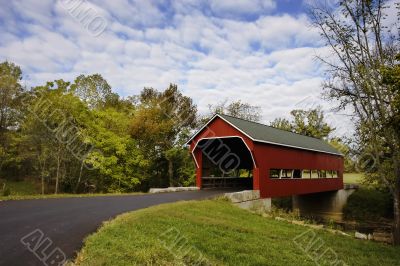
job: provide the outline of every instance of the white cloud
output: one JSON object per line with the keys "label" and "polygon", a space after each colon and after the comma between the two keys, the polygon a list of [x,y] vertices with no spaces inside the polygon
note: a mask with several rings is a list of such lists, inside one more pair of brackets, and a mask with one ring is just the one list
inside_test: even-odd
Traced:
{"label": "white cloud", "polygon": [[[317,33],[308,26],[309,22],[306,16],[275,15],[271,13],[276,7],[274,1],[242,1],[235,5],[228,1],[200,1],[185,0],[175,1],[163,12],[158,6],[164,1],[104,1],[96,0],[91,3],[107,21],[108,25],[104,33],[97,37],[92,36],[57,2],[47,1],[33,7],[33,2],[13,2],[7,4],[7,10],[14,10],[24,8],[24,21],[19,20],[8,12],[0,11],[0,18],[8,22],[0,25],[0,60],[8,59],[20,65],[24,71],[28,85],[38,85],[50,80],[62,78],[72,80],[79,74],[101,73],[117,92],[124,96],[136,94],[145,86],[150,86],[160,89],[166,88],[169,83],[176,83],[184,93],[193,98],[198,105],[201,112],[207,111],[208,104],[214,104],[225,99],[245,101],[263,107],[263,121],[270,121],[276,117],[286,115],[307,95],[319,95],[323,69],[315,60],[315,54],[326,54],[326,50],[320,41]],[[239,16],[258,15],[258,18],[247,21]],[[204,8],[209,8],[217,16],[208,16]],[[18,30],[10,30],[9,25],[18,25]],[[233,15],[238,15],[240,19],[233,19]]]}
{"label": "white cloud", "polygon": [[231,17],[241,15],[243,16],[256,15],[261,13],[270,12],[276,8],[276,3],[272,0],[249,0],[233,1],[209,0],[210,8],[216,15],[224,17]]}

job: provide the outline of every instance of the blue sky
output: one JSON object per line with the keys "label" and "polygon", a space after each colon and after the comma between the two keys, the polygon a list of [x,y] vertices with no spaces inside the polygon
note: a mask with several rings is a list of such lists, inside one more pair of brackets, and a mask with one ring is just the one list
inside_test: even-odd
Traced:
{"label": "blue sky", "polygon": [[[80,74],[100,73],[122,97],[137,94],[143,87],[150,86],[160,90],[175,82],[185,94],[193,98],[198,105],[200,112],[207,112],[207,106],[225,100],[239,100],[263,107],[263,122],[270,121],[277,117],[287,116],[291,109],[314,107],[319,103],[328,109],[328,104],[320,100],[321,86],[323,79],[324,67],[315,59],[316,55],[327,55],[328,51],[316,30],[312,28],[305,12],[305,0],[251,0],[233,1],[211,0],[198,1],[190,0],[162,0],[150,1],[118,0],[109,1],[101,0],[84,1],[80,0],[18,0],[14,1],[0,0],[0,60],[10,60],[21,66],[24,73],[24,81],[27,86],[39,85],[47,81],[62,78],[70,81]],[[85,11],[91,16],[84,17]]]}

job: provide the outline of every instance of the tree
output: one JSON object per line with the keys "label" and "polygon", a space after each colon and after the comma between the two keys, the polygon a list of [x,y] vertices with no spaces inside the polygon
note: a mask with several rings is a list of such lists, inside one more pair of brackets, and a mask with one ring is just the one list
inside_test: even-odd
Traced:
{"label": "tree", "polygon": [[332,137],[334,138],[329,139],[329,144],[331,145],[343,154],[344,162],[344,171],[348,173],[351,173],[356,171],[355,164],[356,166],[356,161],[352,158],[351,149],[347,143],[342,140],[343,139],[336,137]]}
{"label": "tree", "polygon": [[397,79],[395,75],[389,74],[389,78],[385,77],[386,69],[395,69],[397,55],[399,51],[399,34],[397,25],[387,25],[391,21],[396,21],[396,18],[388,18],[386,10],[396,7],[394,3],[382,0],[344,0],[334,11],[324,6],[314,6],[310,8],[310,14],[314,24],[333,53],[335,58],[319,58],[329,67],[328,78],[324,84],[324,88],[328,97],[340,102],[339,108],[351,108],[355,111],[353,120],[356,126],[355,136],[361,154],[370,154],[372,159],[366,172],[369,176],[376,180],[380,179],[381,183],[390,190],[393,196],[394,212],[394,225],[393,229],[394,243],[400,245],[400,131],[396,122],[399,116],[395,84],[391,83],[392,79]]}
{"label": "tree", "polygon": [[15,161],[16,154],[11,152],[13,133],[17,127],[18,117],[20,110],[20,98],[23,93],[23,89],[20,83],[22,76],[22,72],[20,67],[10,62],[5,61],[5,62],[0,63],[0,171],[2,170],[4,165],[9,161]]}
{"label": "tree", "polygon": [[259,122],[261,118],[261,107],[252,105],[248,103],[244,103],[240,100],[231,102],[228,104],[226,100],[214,105],[209,105],[209,115],[208,115],[202,119],[202,122],[206,122],[216,113],[220,114],[224,114],[243,119],[256,122]]}
{"label": "tree", "polygon": [[[97,189],[108,192],[127,192],[140,190],[142,182],[149,178],[146,171],[149,164],[145,157],[137,147],[137,142],[129,136],[129,128],[132,117],[113,108],[109,108],[94,111],[93,120],[87,126],[89,143],[93,145],[94,149],[89,153],[85,161],[93,166],[93,170],[86,174],[87,177],[85,181],[89,181],[96,185]],[[80,185],[81,181],[79,179],[76,186]]]}
{"label": "tree", "polygon": [[19,99],[23,91],[20,81],[22,77],[22,72],[19,66],[16,66],[15,64],[5,61],[7,62],[0,63],[0,134],[7,130],[9,127],[13,127],[17,121],[17,114]]}
{"label": "tree", "polygon": [[332,131],[334,130],[324,119],[324,114],[320,107],[315,109],[305,110],[296,109],[290,112],[291,116],[291,120],[283,118],[278,118],[271,122],[270,125],[277,128],[312,137],[323,139],[327,139]]}
{"label": "tree", "polygon": [[[178,170],[176,164],[180,155],[175,149],[183,149],[184,140],[189,136],[190,130],[196,127],[197,108],[189,97],[183,95],[178,89],[176,85],[171,84],[165,91],[159,92],[152,88],[145,88],[138,97],[138,105],[131,123],[131,135],[138,143],[143,152],[152,163],[153,176],[159,180],[151,180],[154,185],[174,185],[174,176]],[[167,181],[163,176],[163,172],[167,172]]]}
{"label": "tree", "polygon": [[270,126],[287,131],[294,132],[294,128],[293,127],[292,122],[287,119],[283,118],[277,118],[271,122],[270,125]]}
{"label": "tree", "polygon": [[88,108],[84,102],[70,92],[70,83],[62,80],[56,80],[45,85],[36,87],[32,90],[30,96],[24,100],[24,105],[26,109],[25,118],[22,125],[22,131],[26,136],[26,141],[31,144],[35,155],[34,166],[41,177],[42,191],[44,191],[43,185],[46,178],[55,180],[54,194],[57,194],[60,190],[62,183],[66,181],[68,177],[75,176],[76,171],[85,159],[85,153],[88,152],[84,134],[85,128],[91,119]]}
{"label": "tree", "polygon": [[88,108],[96,108],[103,107],[109,102],[116,101],[117,95],[112,92],[111,87],[105,79],[99,74],[94,74],[88,76],[82,75],[78,76],[75,80],[70,89],[76,95],[90,107]]}

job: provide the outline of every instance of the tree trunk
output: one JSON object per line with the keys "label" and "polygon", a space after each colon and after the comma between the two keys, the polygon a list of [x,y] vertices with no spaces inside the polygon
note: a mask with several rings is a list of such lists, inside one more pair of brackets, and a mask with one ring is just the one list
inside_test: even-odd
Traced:
{"label": "tree trunk", "polygon": [[40,156],[38,159],[40,168],[41,184],[41,192],[43,196],[45,193],[45,171],[46,161],[44,158],[43,165],[40,161]]}
{"label": "tree trunk", "polygon": [[80,171],[77,183],[74,189],[74,193],[77,193],[81,180],[81,179],[83,168],[84,161],[82,159],[81,164]]}
{"label": "tree trunk", "polygon": [[396,170],[397,174],[395,181],[394,198],[394,217],[393,236],[393,243],[396,245],[400,245],[400,169],[398,166],[397,172]]}
{"label": "tree trunk", "polygon": [[60,169],[60,150],[59,150],[57,158],[57,164],[56,179],[55,190],[55,194],[58,194],[59,183]]}
{"label": "tree trunk", "polygon": [[44,184],[44,176],[42,172],[41,177],[41,193],[43,196],[45,191]]}
{"label": "tree trunk", "polygon": [[168,180],[169,186],[173,186],[172,181],[173,183],[173,163],[172,159],[169,159],[168,162],[168,174],[169,182]]}

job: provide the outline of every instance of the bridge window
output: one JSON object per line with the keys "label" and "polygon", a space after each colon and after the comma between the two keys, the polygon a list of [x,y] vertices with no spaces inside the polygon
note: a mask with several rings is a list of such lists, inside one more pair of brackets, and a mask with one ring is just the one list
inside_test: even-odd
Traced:
{"label": "bridge window", "polygon": [[281,174],[281,178],[292,178],[292,176],[293,170],[286,169],[282,169]]}
{"label": "bridge window", "polygon": [[311,170],[311,178],[319,178],[318,171],[316,170]]}
{"label": "bridge window", "polygon": [[319,177],[320,178],[326,178],[327,176],[326,171],[324,170],[320,170],[318,171]]}
{"label": "bridge window", "polygon": [[303,178],[311,178],[311,170],[303,170],[302,177]]}
{"label": "bridge window", "polygon": [[332,171],[331,172],[331,177],[334,178],[338,178],[338,171],[334,170]]}
{"label": "bridge window", "polygon": [[271,179],[305,179],[334,178],[338,178],[338,171],[336,170],[320,170],[298,169],[278,169],[274,168],[269,170],[269,175]]}
{"label": "bridge window", "polygon": [[293,170],[293,178],[302,178],[302,171],[300,169],[297,169]]}
{"label": "bridge window", "polygon": [[282,170],[278,169],[270,169],[270,178],[275,178],[275,179],[280,177],[280,171]]}

